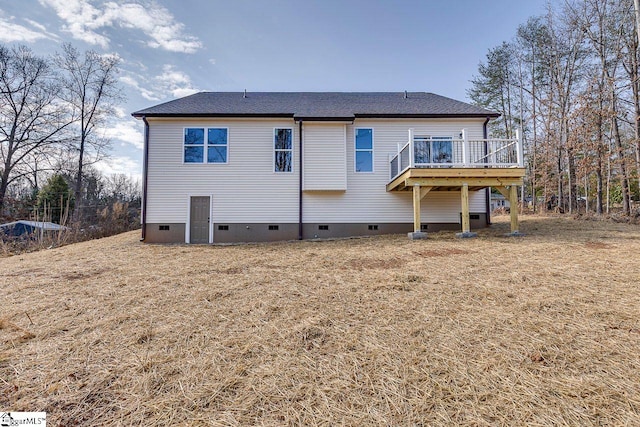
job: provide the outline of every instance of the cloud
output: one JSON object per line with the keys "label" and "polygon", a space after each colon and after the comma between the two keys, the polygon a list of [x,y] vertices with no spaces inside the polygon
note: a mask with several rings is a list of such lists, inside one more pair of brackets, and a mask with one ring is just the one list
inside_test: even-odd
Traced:
{"label": "cloud", "polygon": [[185,73],[176,69],[174,66],[167,64],[163,66],[163,73],[155,78],[160,84],[160,90],[164,91],[165,97],[168,92],[174,97],[183,97],[198,92],[198,89],[193,87],[190,77]]}
{"label": "cloud", "polygon": [[112,27],[118,27],[142,31],[149,39],[146,43],[149,47],[162,49],[173,52],[193,53],[202,47],[201,41],[195,37],[183,34],[184,24],[176,22],[172,14],[165,8],[154,2],[143,4],[131,2],[127,3],[108,1],[96,7],[87,0],[39,0],[42,5],[52,8],[65,23],[63,30],[70,33],[75,38],[91,44],[98,45],[106,49],[110,41],[108,36],[100,32]]}
{"label": "cloud", "polygon": [[107,159],[101,161],[95,164],[96,169],[107,175],[118,174],[124,174],[136,180],[141,181],[142,179],[142,168],[139,162],[127,156],[112,156]]}
{"label": "cloud", "polygon": [[130,117],[129,118],[115,121],[107,128],[103,130],[105,137],[132,145],[138,149],[142,150],[144,145],[144,137],[141,123],[137,120]]}
{"label": "cloud", "polygon": [[161,99],[151,90],[144,88],[140,84],[133,76],[129,75],[125,75],[120,77],[120,81],[125,84],[132,87],[138,91],[142,97],[150,101],[158,101]]}
{"label": "cloud", "polygon": [[74,38],[95,45],[99,45],[104,48],[107,48],[109,44],[109,38],[95,31],[105,26],[106,22],[104,21],[102,11],[92,6],[88,0],[40,0],[41,5],[53,8],[57,15],[66,23],[62,28],[63,31],[71,33]]}
{"label": "cloud", "polygon": [[3,31],[0,31],[0,41],[9,43],[14,42],[21,42],[32,43],[42,39],[55,39],[55,37],[47,32],[45,27],[31,20],[24,20],[29,24],[36,29],[31,29],[13,22],[13,17],[6,18],[0,15],[0,27]]}
{"label": "cloud", "polygon": [[165,64],[162,68],[162,72],[154,77],[150,79],[143,75],[130,72],[120,77],[122,83],[131,87],[138,91],[143,98],[150,101],[159,101],[164,99],[184,97],[195,93],[199,91],[193,84],[189,75],[169,64]]}

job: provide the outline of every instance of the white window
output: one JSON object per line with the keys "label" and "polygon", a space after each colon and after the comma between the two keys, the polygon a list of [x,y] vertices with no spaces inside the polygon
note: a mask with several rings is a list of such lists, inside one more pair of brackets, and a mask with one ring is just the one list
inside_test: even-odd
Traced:
{"label": "white window", "polygon": [[373,172],[374,147],[373,136],[373,129],[369,128],[355,128],[355,172]]}
{"label": "white window", "polygon": [[274,131],[274,172],[292,172],[293,158],[293,128],[276,128]]}
{"label": "white window", "polygon": [[[184,128],[184,163],[227,163],[228,159],[228,128]],[[206,148],[206,157],[205,154],[205,146]]]}

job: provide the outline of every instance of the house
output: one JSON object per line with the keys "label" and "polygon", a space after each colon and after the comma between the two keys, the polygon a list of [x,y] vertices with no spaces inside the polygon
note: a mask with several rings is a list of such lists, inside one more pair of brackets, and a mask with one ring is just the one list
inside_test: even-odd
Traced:
{"label": "house", "polygon": [[[487,139],[487,124],[497,113],[431,93],[353,93],[273,92],[249,93],[245,92],[203,92],[137,111],[132,115],[145,123],[142,240],[150,243],[173,242],[200,243],[284,240],[408,232],[411,238],[423,238],[427,230],[460,229],[463,236],[472,236],[471,229],[489,225],[489,187],[495,187],[507,197],[514,197],[524,175],[522,148],[518,139]],[[518,223],[516,215],[512,219],[512,231],[517,233]]]}
{"label": "house", "polygon": [[491,192],[490,195],[490,205],[491,211],[495,211],[497,209],[504,209],[508,210],[510,207],[510,203],[508,198],[503,195],[499,193],[495,193]]}
{"label": "house", "polygon": [[19,220],[10,223],[0,224],[0,237],[41,236],[46,232],[55,232],[67,229],[68,228],[51,222]]}

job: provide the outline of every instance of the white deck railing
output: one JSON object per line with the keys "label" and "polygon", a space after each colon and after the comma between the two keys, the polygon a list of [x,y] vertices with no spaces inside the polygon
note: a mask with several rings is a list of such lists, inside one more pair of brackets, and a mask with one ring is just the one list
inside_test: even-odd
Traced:
{"label": "white deck railing", "polygon": [[519,133],[516,129],[516,137],[512,139],[467,139],[465,129],[461,133],[462,138],[452,138],[422,137],[414,135],[413,129],[409,129],[409,140],[402,145],[398,143],[398,152],[390,157],[390,182],[408,169],[413,168],[495,168],[524,167],[523,150]]}

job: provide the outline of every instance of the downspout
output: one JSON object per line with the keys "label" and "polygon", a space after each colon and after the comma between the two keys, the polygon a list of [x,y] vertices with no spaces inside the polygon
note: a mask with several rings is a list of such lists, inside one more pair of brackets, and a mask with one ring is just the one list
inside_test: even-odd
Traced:
{"label": "downspout", "polygon": [[143,168],[143,185],[141,223],[141,237],[140,241],[144,242],[146,237],[146,224],[147,202],[148,163],[149,143],[149,124],[145,116],[143,116],[142,119],[145,125],[144,132],[144,145]]}
{"label": "downspout", "polygon": [[298,233],[298,239],[301,240],[303,239],[303,146],[302,125],[303,123],[301,119],[298,123],[299,127],[299,154],[300,158],[299,165],[299,210]]}
{"label": "downspout", "polygon": [[[491,214],[490,203],[490,199],[491,187],[487,187],[485,190],[486,224],[487,226],[491,225],[491,220],[490,216]],[[487,125],[490,120],[490,117],[487,117],[483,125],[483,139],[485,140],[484,147],[484,155],[487,155],[488,148],[486,140],[488,139],[488,134]],[[486,157],[485,160],[486,162]]]}

